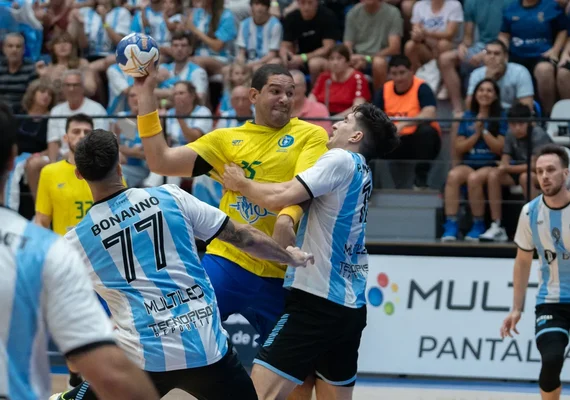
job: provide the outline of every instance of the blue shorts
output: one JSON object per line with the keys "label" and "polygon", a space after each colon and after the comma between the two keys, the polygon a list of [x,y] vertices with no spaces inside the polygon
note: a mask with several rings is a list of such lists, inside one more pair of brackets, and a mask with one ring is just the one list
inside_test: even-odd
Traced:
{"label": "blue shorts", "polygon": [[206,253],[201,262],[208,275],[214,289],[221,316],[223,321],[233,314],[238,313],[248,320],[260,336],[257,340],[258,344],[263,344],[283,312],[286,298],[288,291],[283,288],[283,280],[278,278],[267,278],[258,276],[246,270],[237,264],[222,257]]}

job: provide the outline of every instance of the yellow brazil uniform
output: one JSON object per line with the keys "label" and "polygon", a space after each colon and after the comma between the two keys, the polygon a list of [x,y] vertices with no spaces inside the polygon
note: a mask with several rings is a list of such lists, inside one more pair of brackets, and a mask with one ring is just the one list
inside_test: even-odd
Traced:
{"label": "yellow brazil uniform", "polygon": [[[247,122],[242,127],[218,129],[187,145],[212,166],[215,172],[213,176],[222,175],[225,164],[234,163],[243,168],[247,178],[262,182],[285,182],[291,180],[296,175],[314,165],[320,156],[327,151],[326,145],[328,138],[326,131],[321,127],[294,118],[280,130]],[[219,208],[236,221],[249,224],[271,236],[277,216],[277,212],[267,210],[253,203],[237,192],[228,191],[223,195]],[[277,263],[256,258],[227,243],[214,239],[207,248],[207,253],[223,257],[237,264],[258,276],[283,279],[286,267]]]}
{"label": "yellow brazil uniform", "polygon": [[36,204],[36,212],[51,216],[53,231],[61,235],[66,234],[68,230],[74,227],[77,223],[81,221],[93,204],[92,194],[86,181],[78,179],[75,175],[75,166],[64,160],[48,165],[42,169],[39,182]]}

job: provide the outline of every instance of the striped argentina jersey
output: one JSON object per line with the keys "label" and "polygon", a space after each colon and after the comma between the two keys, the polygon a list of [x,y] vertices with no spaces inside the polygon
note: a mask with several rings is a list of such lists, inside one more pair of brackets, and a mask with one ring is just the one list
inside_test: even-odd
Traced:
{"label": "striped argentina jersey", "polygon": [[97,299],[80,256],[64,239],[52,232],[36,225],[9,209],[0,207],[0,217],[2,224],[0,231],[0,308],[0,398],[15,400],[47,399],[51,393],[51,383],[48,350],[48,336],[52,337],[60,350],[66,355],[76,354],[100,344],[114,343],[111,324]]}
{"label": "striped argentina jersey", "polygon": [[224,227],[228,217],[217,209],[201,202],[174,185],[165,185],[156,188],[140,189],[125,189],[102,201],[96,202],[82,221],[65,236],[84,256],[96,291],[107,303],[117,326],[117,339],[131,359],[146,371],[159,372],[205,366],[216,362],[227,353],[227,335],[222,326],[213,289],[209,279],[200,263],[193,236],[207,241],[216,236]]}
{"label": "striped argentina jersey", "polygon": [[530,251],[536,249],[540,259],[539,280],[539,289],[537,295],[537,304],[550,303],[570,303],[570,204],[560,209],[551,209],[545,204],[542,194],[525,205],[521,212],[514,240],[517,246],[523,250]]}
{"label": "striped argentina jersey", "polygon": [[279,51],[283,34],[282,29],[282,25],[276,17],[271,16],[265,24],[261,25],[256,25],[252,17],[248,17],[240,23],[236,44],[238,47],[246,50],[246,56],[248,61],[255,61],[260,59],[267,55],[270,51]]}
{"label": "striped argentina jersey", "polygon": [[321,297],[350,308],[358,308],[366,304],[365,292],[368,269],[368,256],[365,246],[365,232],[368,203],[372,190],[372,176],[363,156],[340,149],[332,149],[323,155],[314,166],[299,174],[297,178],[305,187],[313,199],[310,207],[301,220],[297,235],[297,245],[307,252],[314,254],[315,264],[305,268],[288,268],[285,277],[284,287],[296,288]]}

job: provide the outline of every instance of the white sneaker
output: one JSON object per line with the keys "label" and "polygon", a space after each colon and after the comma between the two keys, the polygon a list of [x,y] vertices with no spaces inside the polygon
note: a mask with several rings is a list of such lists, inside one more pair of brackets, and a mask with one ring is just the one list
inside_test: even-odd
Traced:
{"label": "white sneaker", "polygon": [[506,233],[505,229],[495,222],[492,222],[491,226],[486,232],[479,236],[479,240],[482,242],[504,242],[508,241],[508,237]]}

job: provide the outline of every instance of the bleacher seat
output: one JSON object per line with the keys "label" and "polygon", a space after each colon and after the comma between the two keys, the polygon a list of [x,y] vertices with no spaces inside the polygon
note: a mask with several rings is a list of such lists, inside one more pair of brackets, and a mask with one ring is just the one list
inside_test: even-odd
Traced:
{"label": "bleacher seat", "polygon": [[[566,146],[570,146],[570,137],[568,134],[568,129],[570,126],[567,122],[557,122],[549,121],[547,125],[547,132],[555,143]],[[553,108],[550,117],[555,120],[558,119],[568,119],[570,115],[570,99],[564,99],[566,100],[561,100],[556,103]],[[559,135],[560,127],[567,127],[567,134],[562,136]]]}

